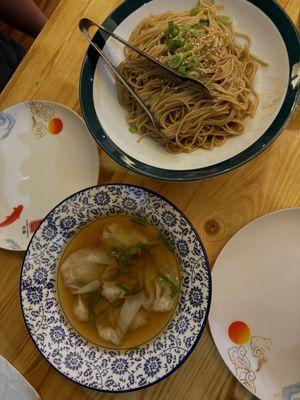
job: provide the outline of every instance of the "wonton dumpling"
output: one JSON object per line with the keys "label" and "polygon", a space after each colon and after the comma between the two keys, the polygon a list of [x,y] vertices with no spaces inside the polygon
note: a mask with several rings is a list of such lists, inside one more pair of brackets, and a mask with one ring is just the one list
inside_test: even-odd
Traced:
{"label": "wonton dumpling", "polygon": [[97,322],[97,329],[99,337],[116,345],[120,344],[129,329],[132,322],[142,306],[145,300],[144,291],[132,296],[128,296],[124,302],[121,308],[116,328],[114,329],[110,327],[104,326],[101,323]]}
{"label": "wonton dumpling", "polygon": [[124,295],[125,293],[126,292],[116,285],[116,282],[110,281],[104,281],[102,286],[101,293],[110,303],[114,301],[115,299],[119,297],[122,298]]}
{"label": "wonton dumpling", "polygon": [[171,253],[167,253],[169,256],[164,264],[162,265],[159,251],[154,249],[151,254],[151,260],[155,267],[148,262],[145,267],[144,284],[146,295],[146,299],[143,308],[148,311],[165,312],[170,311],[174,307],[176,299],[171,297],[171,287],[159,279],[157,271],[161,272],[173,282],[177,283],[178,276],[176,263],[174,263],[174,258],[172,258]]}
{"label": "wonton dumpling", "polygon": [[117,329],[107,326],[104,326],[99,323],[97,323],[97,328],[98,336],[102,339],[117,345],[120,344],[121,340],[122,340],[123,336],[121,336],[121,332]]}
{"label": "wonton dumpling", "polygon": [[118,320],[119,318],[121,307],[115,308],[113,307],[109,310],[108,315],[108,320],[110,324],[111,327],[115,328],[117,325]]}
{"label": "wonton dumpling", "polygon": [[153,306],[153,310],[157,312],[165,312],[170,311],[173,307],[175,303],[175,299],[171,297],[170,292],[170,287],[168,287],[158,282],[156,282],[156,295],[155,300]]}
{"label": "wonton dumpling", "polygon": [[112,257],[109,256],[105,250],[98,247],[96,248],[83,248],[76,251],[69,256],[62,264],[61,269],[65,285],[70,289],[72,293],[76,292],[80,288],[96,280],[101,280],[102,275],[107,267],[107,265],[113,265],[115,261]]}
{"label": "wonton dumpling", "polygon": [[92,281],[86,285],[81,287],[77,290],[72,293],[76,294],[85,294],[94,292],[101,286],[101,282],[99,280],[96,280]]}
{"label": "wonton dumpling", "polygon": [[146,298],[144,303],[143,308],[148,311],[165,312],[170,311],[173,307],[175,303],[175,298],[170,297],[170,287],[166,285],[158,279],[156,273],[149,267],[145,267],[145,284]]}
{"label": "wonton dumpling", "polygon": [[104,227],[101,240],[104,244],[113,247],[130,247],[140,243],[147,244],[148,240],[146,235],[139,231],[134,229],[127,229],[116,223],[112,223]]}
{"label": "wonton dumpling", "polygon": [[174,259],[173,254],[170,252],[165,253],[164,258],[164,262],[162,265],[160,252],[156,249],[154,249],[151,254],[152,259],[156,267],[156,269],[160,271],[166,275],[176,284],[178,283],[178,267],[176,261],[176,259]]}
{"label": "wonton dumpling", "polygon": [[147,324],[148,322],[149,316],[145,310],[141,309],[140,309],[137,314],[136,314],[129,327],[129,330],[135,330]]}
{"label": "wonton dumpling", "polygon": [[76,319],[79,321],[85,322],[88,321],[89,317],[89,312],[88,305],[82,299],[80,295],[77,295],[74,302],[73,307],[73,313]]}

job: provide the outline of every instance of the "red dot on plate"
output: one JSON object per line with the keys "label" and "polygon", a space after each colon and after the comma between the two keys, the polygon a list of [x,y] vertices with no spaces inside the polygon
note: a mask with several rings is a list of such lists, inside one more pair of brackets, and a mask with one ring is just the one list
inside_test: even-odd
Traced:
{"label": "red dot on plate", "polygon": [[52,134],[57,134],[61,132],[63,128],[63,123],[61,119],[59,118],[53,118],[48,124],[48,131]]}
{"label": "red dot on plate", "polygon": [[232,342],[236,343],[236,344],[240,345],[244,344],[248,342],[250,338],[250,329],[246,323],[241,321],[235,321],[229,326],[228,330],[228,334]]}

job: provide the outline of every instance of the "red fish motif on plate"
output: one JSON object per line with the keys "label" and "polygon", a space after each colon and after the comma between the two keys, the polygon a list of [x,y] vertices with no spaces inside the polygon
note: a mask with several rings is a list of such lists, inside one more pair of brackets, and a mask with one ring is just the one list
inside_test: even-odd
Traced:
{"label": "red fish motif on plate", "polygon": [[23,205],[19,205],[16,207],[14,207],[12,213],[8,216],[1,222],[0,223],[0,228],[2,228],[10,225],[17,220],[20,216],[23,210]]}

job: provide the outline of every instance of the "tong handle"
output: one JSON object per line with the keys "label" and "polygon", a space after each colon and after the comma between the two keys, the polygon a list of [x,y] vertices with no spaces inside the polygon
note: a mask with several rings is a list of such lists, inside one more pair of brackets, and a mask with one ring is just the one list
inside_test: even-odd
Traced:
{"label": "tong handle", "polygon": [[200,85],[202,89],[207,97],[212,98],[213,96],[209,88],[202,82],[197,79],[188,76],[184,76],[175,70],[157,60],[138,48],[134,46],[130,43],[124,39],[113,32],[100,25],[98,25],[92,21],[86,18],[84,18],[80,21],[79,26],[82,24],[87,30],[92,26],[96,26],[100,30],[104,32],[112,37],[141,56],[147,59],[157,65],[161,68],[174,75],[178,78],[182,80],[186,80],[196,84]]}
{"label": "tong handle", "polygon": [[[116,38],[116,35],[106,30],[105,28],[101,27],[87,18],[82,18],[79,23],[79,28],[89,42],[95,49],[98,52],[102,59],[112,72],[117,78],[127,89],[140,106],[141,106],[148,115],[152,122],[156,130],[159,131],[160,127],[158,122],[156,118],[144,103],[140,97],[122,76],[100,48],[93,40],[89,33],[89,29],[93,26],[95,26],[99,29],[103,30],[107,33]],[[116,39],[119,40],[126,42],[125,40],[120,38]]]}

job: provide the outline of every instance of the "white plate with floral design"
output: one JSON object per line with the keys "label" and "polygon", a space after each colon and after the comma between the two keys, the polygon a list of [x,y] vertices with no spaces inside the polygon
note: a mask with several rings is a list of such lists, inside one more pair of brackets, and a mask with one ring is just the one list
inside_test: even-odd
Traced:
{"label": "white plate with floral design", "polygon": [[97,183],[99,170],[99,158],[97,148],[83,120],[72,110],[62,105],[46,101],[28,101],[10,107],[0,112],[0,248],[12,250],[25,250],[33,233],[46,214],[60,201],[74,192]]}
{"label": "white plate with floral design", "polygon": [[214,291],[209,322],[214,341],[223,359],[231,371],[246,388],[262,400],[296,400],[300,398],[300,208],[278,211],[264,216],[254,221],[239,231],[227,244],[216,261],[213,271],[213,279]]}
{"label": "white plate with floral design", "polygon": [[[69,197],[50,212],[34,234],[24,259],[21,277],[21,300],[24,319],[31,337],[41,353],[56,370],[71,380],[88,388],[101,391],[116,392],[131,391],[144,388],[158,382],[172,373],[185,361],[195,348],[203,331],[207,319],[211,297],[211,284],[210,269],[204,248],[197,233],[189,221],[172,203],[155,193],[137,186],[122,184],[111,184],[88,188]],[[111,350],[99,347],[79,335],[70,324],[63,313],[58,298],[56,283],[59,258],[70,239],[79,229],[101,217],[116,214],[132,214],[143,217],[153,225],[159,228],[172,244],[180,265],[182,281],[178,303],[172,318],[163,331],[147,344],[127,350]]]}

